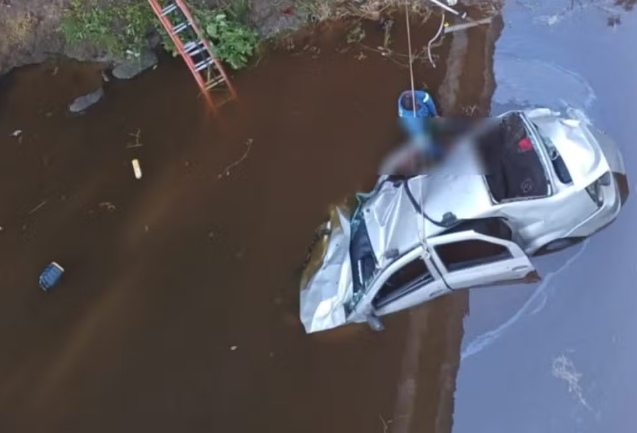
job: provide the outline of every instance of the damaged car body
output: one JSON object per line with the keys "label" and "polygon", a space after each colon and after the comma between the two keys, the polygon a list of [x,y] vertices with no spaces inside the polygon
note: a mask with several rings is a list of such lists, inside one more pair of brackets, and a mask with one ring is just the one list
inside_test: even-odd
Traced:
{"label": "damaged car body", "polygon": [[565,115],[544,108],[525,111],[512,111],[487,120],[461,140],[442,166],[429,174],[406,177],[381,176],[372,192],[358,195],[355,205],[332,207],[329,220],[317,231],[301,281],[300,316],[307,333],[318,332],[351,323],[368,322],[373,329],[383,329],[378,317],[403,310],[457,290],[501,284],[526,283],[540,280],[530,257],[560,250],[580,242],[613,222],[629,195],[623,158],[612,141],[592,126],[581,112],[570,108]]}

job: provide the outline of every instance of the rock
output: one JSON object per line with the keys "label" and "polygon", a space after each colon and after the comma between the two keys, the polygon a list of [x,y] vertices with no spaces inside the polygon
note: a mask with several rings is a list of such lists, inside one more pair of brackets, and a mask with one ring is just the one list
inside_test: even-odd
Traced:
{"label": "rock", "polygon": [[130,79],[138,75],[142,72],[158,64],[158,57],[151,51],[143,51],[140,56],[125,62],[118,65],[112,70],[112,74],[115,78],[123,80]]}
{"label": "rock", "polygon": [[69,107],[70,111],[75,113],[80,112],[85,110],[96,103],[104,96],[104,92],[102,88],[99,89],[82,97],[78,97]]}

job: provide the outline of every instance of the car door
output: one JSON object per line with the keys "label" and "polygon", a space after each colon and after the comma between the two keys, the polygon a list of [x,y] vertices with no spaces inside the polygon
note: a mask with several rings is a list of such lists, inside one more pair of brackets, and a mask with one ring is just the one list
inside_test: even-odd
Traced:
{"label": "car door", "polygon": [[509,240],[487,235],[471,230],[441,235],[428,240],[428,244],[432,260],[440,272],[442,277],[450,289],[455,290],[483,286],[490,286],[498,284],[507,284],[533,282],[539,280],[536,270],[528,257],[517,244]]}
{"label": "car door", "polygon": [[357,305],[349,321],[363,321],[372,312],[378,316],[385,315],[406,309],[426,301],[450,292],[449,288],[444,283],[439,272],[420,246],[400,257],[379,274],[371,284],[369,289]]}

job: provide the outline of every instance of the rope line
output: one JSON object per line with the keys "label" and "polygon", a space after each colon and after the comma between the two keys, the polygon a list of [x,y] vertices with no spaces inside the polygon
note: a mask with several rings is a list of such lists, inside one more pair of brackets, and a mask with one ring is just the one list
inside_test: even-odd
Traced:
{"label": "rope line", "polygon": [[416,118],[416,108],[415,87],[414,82],[413,61],[413,57],[411,41],[410,25],[408,1],[406,0],[405,3],[405,12],[407,32],[408,44],[408,50],[410,75],[411,85],[412,103],[412,107],[413,117]]}

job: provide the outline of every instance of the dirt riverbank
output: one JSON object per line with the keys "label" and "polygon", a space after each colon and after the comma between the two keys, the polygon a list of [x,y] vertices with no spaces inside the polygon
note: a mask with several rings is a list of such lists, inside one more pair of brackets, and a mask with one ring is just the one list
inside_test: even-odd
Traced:
{"label": "dirt riverbank", "polygon": [[[78,31],[88,35],[82,43],[71,42],[61,29],[62,20],[70,15],[70,10],[79,6],[92,13],[99,13],[110,9],[135,7],[130,0],[0,0],[0,77],[14,68],[30,64],[40,63],[50,58],[68,57],[82,61],[113,63],[119,59],[117,55],[90,36],[95,29],[84,28],[80,25]],[[399,4],[397,0],[282,0],[274,2],[267,0],[244,0],[249,12],[247,17],[250,26],[254,27],[263,38],[275,37],[314,23],[351,16],[376,20],[386,15]],[[425,0],[411,0],[411,7],[414,13],[422,15],[423,23],[431,14],[432,4]],[[228,2],[221,0],[196,0],[197,7],[212,11],[220,7],[228,7],[242,0]],[[139,32],[139,23],[128,25],[125,20],[117,28],[105,30],[112,34]],[[501,1],[464,0],[463,6],[485,5],[489,8],[501,9]],[[156,45],[159,39],[151,27],[148,34],[149,46]],[[95,27],[95,22],[89,25]]]}
{"label": "dirt riverbank", "polygon": [[[102,48],[91,43],[79,44],[68,43],[60,29],[61,20],[71,5],[72,0],[0,0],[0,76],[17,67],[37,63],[53,57],[64,56],[83,61],[111,62],[114,56]],[[300,15],[295,13],[292,0],[282,0],[274,5],[267,1],[251,1],[251,20],[262,34],[267,35],[288,29],[299,28],[304,22]],[[129,0],[100,0],[96,2],[98,8],[107,8],[117,5],[129,3]],[[217,7],[217,0],[206,1],[204,3],[211,8]]]}

